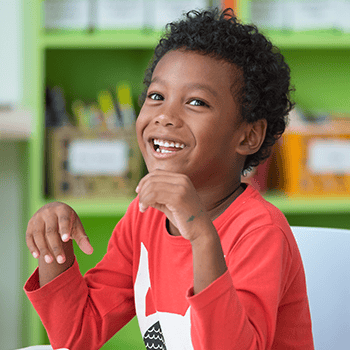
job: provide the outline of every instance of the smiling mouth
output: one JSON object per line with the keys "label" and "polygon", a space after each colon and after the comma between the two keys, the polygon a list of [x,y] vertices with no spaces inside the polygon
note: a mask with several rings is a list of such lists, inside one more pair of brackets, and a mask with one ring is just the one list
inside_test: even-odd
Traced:
{"label": "smiling mouth", "polygon": [[168,154],[180,151],[186,147],[185,144],[169,140],[153,139],[152,140],[153,147],[155,151],[156,152],[162,154]]}

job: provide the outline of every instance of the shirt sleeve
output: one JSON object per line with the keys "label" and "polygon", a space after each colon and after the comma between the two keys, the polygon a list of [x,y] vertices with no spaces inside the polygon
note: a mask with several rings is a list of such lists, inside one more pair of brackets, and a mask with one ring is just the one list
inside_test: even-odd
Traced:
{"label": "shirt sleeve", "polygon": [[243,236],[226,257],[226,262],[228,266],[228,271],[200,293],[193,295],[193,288],[188,291],[188,300],[191,306],[191,332],[194,349],[209,350],[209,349],[244,350],[271,349],[274,338],[279,304],[288,278],[292,257],[288,242],[281,230],[275,227],[267,226]]}
{"label": "shirt sleeve", "polygon": [[102,260],[92,269],[87,272],[84,277],[80,273],[77,260],[69,269],[47,284],[40,289],[38,268],[25,284],[24,289],[29,299],[38,313],[46,329],[53,348],[86,349],[99,349],[102,345],[135,316],[132,270],[132,253],[129,240],[131,234],[128,230],[128,220],[123,218],[118,224],[114,230],[108,246],[108,251]]}

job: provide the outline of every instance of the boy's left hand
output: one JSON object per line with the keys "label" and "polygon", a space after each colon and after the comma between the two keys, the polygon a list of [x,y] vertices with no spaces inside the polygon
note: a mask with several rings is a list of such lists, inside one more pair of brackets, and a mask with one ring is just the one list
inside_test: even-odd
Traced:
{"label": "boy's left hand", "polygon": [[135,191],[139,194],[140,211],[145,212],[149,206],[161,211],[166,215],[169,220],[179,231],[182,236],[192,242],[199,236],[202,231],[200,223],[207,225],[213,225],[203,206],[195,188],[190,180],[187,176],[182,174],[169,172],[162,170],[156,170],[143,177]]}

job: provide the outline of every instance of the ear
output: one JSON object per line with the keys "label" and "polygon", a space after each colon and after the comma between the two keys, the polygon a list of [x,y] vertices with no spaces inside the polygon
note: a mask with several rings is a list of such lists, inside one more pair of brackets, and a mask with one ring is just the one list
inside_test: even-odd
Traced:
{"label": "ear", "polygon": [[265,139],[266,131],[267,127],[267,123],[266,119],[261,119],[253,123],[246,123],[242,135],[240,142],[237,146],[236,150],[238,154],[245,156],[256,153],[260,148]]}

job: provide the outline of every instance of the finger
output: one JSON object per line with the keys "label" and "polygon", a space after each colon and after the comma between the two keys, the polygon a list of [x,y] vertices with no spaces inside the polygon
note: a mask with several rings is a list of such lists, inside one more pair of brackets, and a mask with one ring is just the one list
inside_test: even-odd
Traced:
{"label": "finger", "polygon": [[61,238],[63,242],[68,242],[71,237],[71,233],[74,221],[75,213],[74,211],[71,211],[71,213],[65,213],[67,212],[58,215],[58,228]]}
{"label": "finger", "polygon": [[179,190],[180,185],[169,183],[153,182],[145,184],[139,196],[139,208],[141,212],[145,212],[149,206],[163,211],[164,211],[164,206],[169,207],[170,210],[173,204],[174,206]]}
{"label": "finger", "polygon": [[44,258],[45,262],[50,264],[53,260],[53,258],[49,249],[48,245],[46,241],[45,232],[45,225],[43,221],[37,221],[33,227],[32,233],[32,237],[35,244],[39,251],[39,256],[45,257]]}
{"label": "finger", "polygon": [[141,193],[141,192],[147,184],[155,182],[156,183],[176,184],[180,184],[188,182],[190,180],[185,175],[177,173],[169,172],[167,172],[163,170],[156,170],[151,173],[148,174],[141,179],[135,191],[139,194]]}
{"label": "finger", "polygon": [[163,170],[159,170],[157,169],[145,175],[140,181],[141,184],[149,179],[154,178],[164,178],[164,180],[173,181],[177,179],[177,180],[181,181],[188,178],[186,175],[179,173],[170,172]]}
{"label": "finger", "polygon": [[66,261],[65,256],[63,248],[62,243],[61,237],[58,231],[58,226],[57,217],[55,216],[51,216],[45,220],[45,233],[46,239],[48,246],[54,257],[59,264],[62,264]]}
{"label": "finger", "polygon": [[29,225],[28,226],[26,233],[26,243],[29,250],[33,257],[37,259],[39,256],[39,250],[36,245],[33,238],[32,233],[32,231]]}
{"label": "finger", "polygon": [[179,173],[170,172],[163,170],[157,169],[147,174],[139,181],[139,185],[146,181],[148,180],[146,179],[152,178],[156,176],[164,176],[164,179],[177,178],[182,178],[187,176]]}
{"label": "finger", "polygon": [[81,250],[86,254],[91,255],[93,252],[93,248],[90,243],[88,236],[86,234],[82,224],[78,216],[76,214],[72,229],[72,237],[76,242]]}

